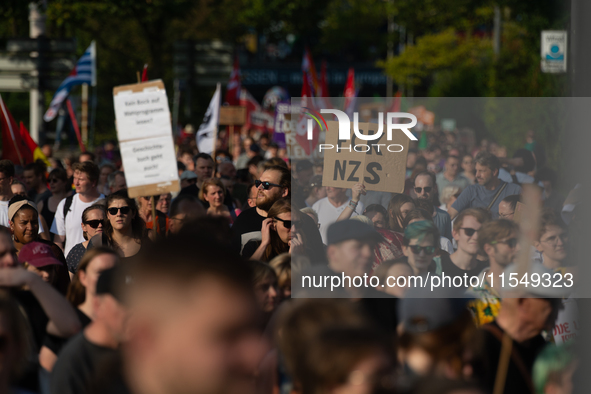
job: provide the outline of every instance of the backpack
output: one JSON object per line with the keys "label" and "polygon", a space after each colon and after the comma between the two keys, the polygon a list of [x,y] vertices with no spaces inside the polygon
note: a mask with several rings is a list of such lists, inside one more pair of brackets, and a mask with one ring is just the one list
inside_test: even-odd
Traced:
{"label": "backpack", "polygon": [[63,212],[64,220],[65,221],[67,215],[70,210],[71,206],[73,202],[73,199],[76,194],[75,194],[66,198],[65,201],[63,208]]}

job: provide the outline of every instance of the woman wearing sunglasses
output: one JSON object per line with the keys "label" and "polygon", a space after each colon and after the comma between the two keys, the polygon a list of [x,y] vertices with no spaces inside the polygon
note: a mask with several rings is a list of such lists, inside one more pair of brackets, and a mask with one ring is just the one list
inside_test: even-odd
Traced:
{"label": "woman wearing sunglasses", "polygon": [[413,270],[414,275],[426,275],[428,272],[435,273],[437,266],[434,257],[439,247],[439,232],[433,222],[424,220],[409,224],[404,231],[403,245],[402,250],[406,260]]}
{"label": "woman wearing sunglasses", "polygon": [[280,199],[274,203],[268,212],[268,216],[263,222],[261,231],[262,233],[262,240],[250,240],[244,247],[243,252],[243,256],[252,260],[259,260],[265,262],[269,262],[275,257],[283,253],[292,252],[296,249],[301,250],[303,246],[301,235],[297,232],[293,226],[297,226],[298,222],[292,221],[291,203],[289,199]]}
{"label": "woman wearing sunglasses", "polygon": [[101,204],[96,204],[86,208],[83,212],[81,225],[85,241],[76,245],[71,249],[66,258],[68,270],[70,274],[71,279],[77,271],[79,263],[86,252],[90,239],[96,235],[102,233],[104,228],[105,212],[105,207]]}
{"label": "woman wearing sunglasses", "polygon": [[135,199],[129,198],[126,190],[121,190],[109,195],[106,200],[107,208],[107,214],[103,232],[94,236],[90,242],[89,247],[101,245],[113,248],[121,257],[123,262],[127,258],[134,256],[140,251],[142,244],[148,240],[147,232],[144,220],[139,216]]}

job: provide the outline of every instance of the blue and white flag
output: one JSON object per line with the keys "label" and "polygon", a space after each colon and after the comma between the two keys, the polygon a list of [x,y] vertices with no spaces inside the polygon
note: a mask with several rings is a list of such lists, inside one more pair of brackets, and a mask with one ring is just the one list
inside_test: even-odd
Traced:
{"label": "blue and white flag", "polygon": [[67,78],[62,82],[52,100],[51,103],[44,116],[44,120],[48,122],[54,119],[56,116],[60,107],[69,94],[72,87],[76,85],[87,84],[94,86],[96,86],[96,54],[95,43],[93,40],[92,42],[75,66]]}

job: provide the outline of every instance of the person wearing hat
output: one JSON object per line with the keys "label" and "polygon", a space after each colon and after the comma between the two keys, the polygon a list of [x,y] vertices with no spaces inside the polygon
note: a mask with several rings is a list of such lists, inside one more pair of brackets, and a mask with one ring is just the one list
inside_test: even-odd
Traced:
{"label": "person wearing hat", "polygon": [[[56,259],[49,245],[38,242],[30,242],[22,247],[18,256],[19,263],[20,263],[28,270],[38,275],[46,282],[55,287],[59,284],[57,268],[64,265],[63,263]],[[66,284],[66,291],[67,289],[67,282]]]}
{"label": "person wearing hat", "polygon": [[81,394],[89,392],[89,380],[94,374],[98,365],[103,359],[116,354],[119,346],[126,338],[126,323],[128,315],[128,309],[124,306],[122,295],[125,287],[129,282],[122,271],[115,267],[101,272],[96,284],[94,304],[94,319],[86,328],[69,342],[61,351],[53,369],[50,382],[50,393],[63,394]]}
{"label": "person wearing hat", "polygon": [[186,170],[181,174],[180,181],[181,189],[183,189],[191,185],[192,185],[196,184],[197,180],[197,175],[192,171]]}
{"label": "person wearing hat", "polygon": [[537,263],[531,263],[530,269],[522,270],[517,264],[513,264],[506,268],[504,272],[505,281],[500,289],[501,305],[496,319],[491,323],[484,325],[480,328],[484,337],[483,354],[488,366],[484,380],[486,387],[494,387],[497,380],[497,375],[506,377],[505,381],[498,381],[503,393],[535,393],[531,376],[535,359],[545,346],[547,342],[542,335],[543,331],[551,332],[554,327],[557,316],[562,306],[562,298],[567,296],[573,289],[566,286],[567,280],[562,287],[544,287],[542,279],[538,286],[534,286],[533,279],[528,287],[511,286],[510,280],[511,276],[521,279],[526,273],[528,278],[551,276],[555,272]]}

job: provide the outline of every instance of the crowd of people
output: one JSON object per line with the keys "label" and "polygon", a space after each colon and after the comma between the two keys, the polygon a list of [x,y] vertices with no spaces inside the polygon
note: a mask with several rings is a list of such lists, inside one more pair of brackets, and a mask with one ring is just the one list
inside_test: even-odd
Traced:
{"label": "crowd of people", "polygon": [[[499,279],[514,272],[532,275],[576,275],[577,209],[581,198],[578,184],[567,196],[561,193],[556,173],[548,167],[541,147],[531,140],[510,159],[498,145],[485,141],[475,148],[461,145],[453,132],[430,132],[428,148],[419,150],[412,142],[408,153],[404,192],[390,193],[370,190],[361,182],[348,189],[322,185],[323,162],[287,158],[268,135],[253,132],[236,139],[232,150],[218,150],[214,157],[196,150],[194,141],[185,141],[178,147],[179,192],[130,198],[116,144],[108,144],[96,154],[85,152],[75,158],[58,160],[48,151],[50,168],[40,161],[21,167],[7,160],[0,160],[0,393],[156,393],[259,394],[482,393],[571,393],[578,364],[573,349],[577,334],[558,337],[554,326],[577,308],[572,288],[535,286],[512,288]],[[531,207],[540,207],[535,240],[525,238],[522,226]],[[416,285],[416,279],[449,276],[453,285],[431,288]],[[485,278],[477,287],[467,281],[455,286],[455,278]],[[318,285],[315,278],[344,278],[335,289],[331,282]],[[365,277],[362,287],[347,283],[344,277]],[[381,285],[394,278],[395,286],[367,286],[376,278]],[[518,264],[523,248],[530,251],[525,265]]]}

